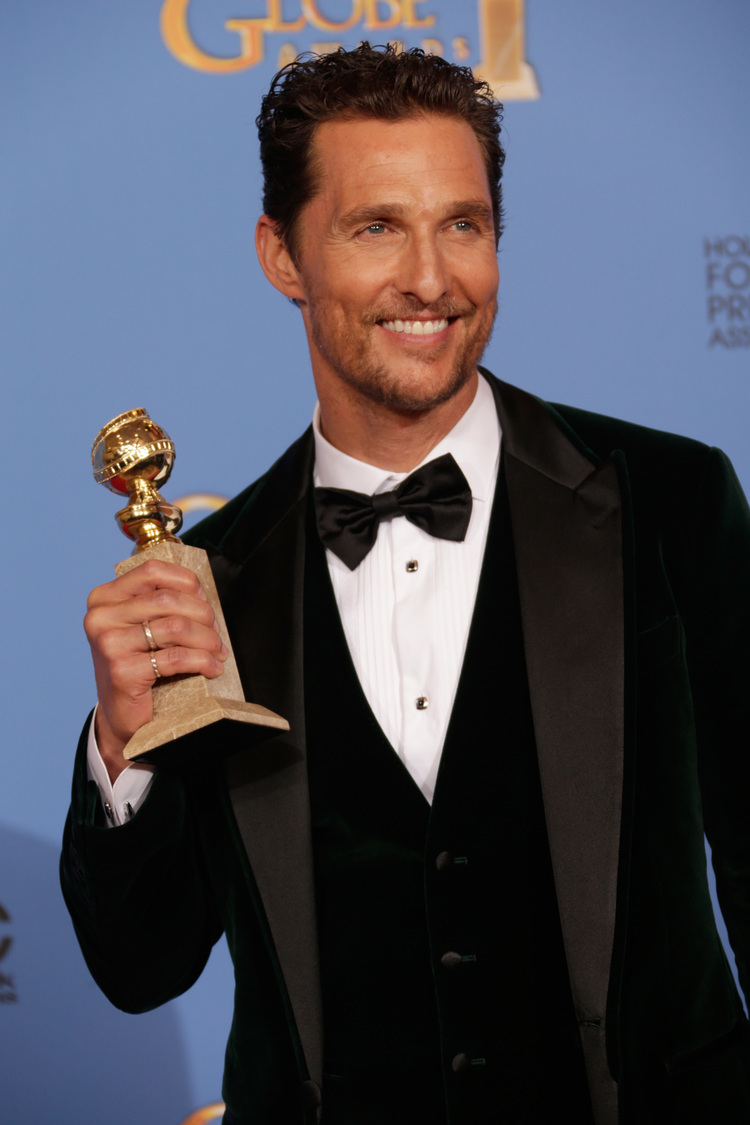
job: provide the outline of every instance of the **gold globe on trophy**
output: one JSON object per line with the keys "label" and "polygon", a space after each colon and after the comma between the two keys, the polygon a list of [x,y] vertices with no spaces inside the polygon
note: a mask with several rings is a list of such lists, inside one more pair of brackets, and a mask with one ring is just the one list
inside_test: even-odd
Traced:
{"label": "gold globe on trophy", "polygon": [[225,719],[288,731],[288,722],[266,708],[245,701],[221,606],[206,551],[183,544],[175,535],[183,523],[180,509],[164,500],[158,489],[169,479],[175,459],[175,448],[167,433],[152,421],[144,409],[138,408],[118,415],[98,432],[92,447],[91,460],[95,480],[119,496],[128,497],[128,504],[115,514],[122,532],[136,544],[134,555],[115,566],[117,577],[154,558],[179,564],[195,572],[214,611],[222,639],[228,651],[222,675],[213,681],[197,674],[156,681],[153,688],[154,718],[135,733],[123,751],[126,759],[136,758],[218,720]]}

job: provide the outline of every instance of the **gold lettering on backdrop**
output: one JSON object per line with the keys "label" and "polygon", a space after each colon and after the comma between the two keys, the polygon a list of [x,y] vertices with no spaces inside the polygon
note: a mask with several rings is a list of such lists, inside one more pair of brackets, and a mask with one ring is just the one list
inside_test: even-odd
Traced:
{"label": "gold lettering on backdrop", "polygon": [[453,56],[456,62],[465,62],[470,56],[470,51],[468,41],[465,37],[455,37],[452,41]]}
{"label": "gold lettering on backdrop", "polygon": [[190,0],[164,0],[160,18],[160,27],[163,40],[172,54],[185,65],[204,72],[218,74],[235,73],[255,65],[264,60],[264,36],[267,31],[298,31],[304,28],[306,19],[302,16],[294,22],[284,23],[281,7],[283,0],[267,0],[267,17],[234,19],[227,20],[224,25],[227,30],[238,32],[240,40],[240,54],[232,57],[223,57],[210,55],[201,49],[192,37],[188,22],[188,11]]}
{"label": "gold lettering on backdrop", "polygon": [[374,30],[389,29],[398,25],[401,20],[401,10],[399,0],[365,0],[365,8],[366,16],[364,26],[367,30]]}
{"label": "gold lettering on backdrop", "polygon": [[232,57],[223,58],[207,54],[194,42],[189,28],[187,16],[190,0],[165,0],[160,17],[161,34],[167,47],[176,58],[186,66],[208,73],[231,73],[248,68],[263,59],[265,20],[229,20],[225,26],[240,33],[240,55]]}
{"label": "gold lettering on backdrop", "polygon": [[336,32],[347,31],[361,21],[363,0],[352,0],[352,10],[348,19],[339,23],[330,20],[321,13],[318,6],[318,0],[302,0],[302,11],[311,25],[322,30]]}
{"label": "gold lettering on backdrop", "polygon": [[299,53],[297,47],[291,43],[285,43],[280,49],[277,58],[277,67],[279,70],[293,62]]}
{"label": "gold lettering on backdrop", "polygon": [[426,14],[423,18],[419,18],[416,12],[416,6],[427,2],[427,0],[401,0],[402,10],[402,22],[404,27],[408,29],[424,27],[423,28],[435,26],[436,18],[435,14]]}
{"label": "gold lettering on backdrop", "polygon": [[269,30],[275,32],[288,31],[292,32],[302,30],[305,25],[305,21],[304,16],[300,16],[297,20],[284,23],[282,8],[283,0],[267,0],[268,22],[268,26]]}
{"label": "gold lettering on backdrop", "polygon": [[263,60],[264,54],[264,21],[249,19],[230,19],[225,22],[225,27],[229,30],[239,33],[241,48],[240,56],[234,60],[223,60],[227,62],[234,61],[236,65],[233,69],[245,69]]}
{"label": "gold lettering on backdrop", "polygon": [[[328,0],[297,0],[299,15],[294,19],[284,19],[284,0],[265,0],[265,16],[229,19],[224,22],[224,28],[238,35],[239,53],[229,57],[214,56],[203,49],[193,38],[188,19],[191,0],[163,0],[160,17],[161,33],[167,48],[183,64],[207,73],[228,74],[247,69],[264,61],[267,35],[300,32],[310,27],[327,32],[331,40],[311,45],[319,54],[341,45],[338,36],[359,26],[366,33],[400,29],[404,31],[436,27],[437,15],[424,9],[431,0],[349,0],[349,9],[336,21],[325,12]],[[534,71],[525,59],[525,0],[476,0],[479,34],[480,62],[474,68],[476,75],[488,81],[501,101],[538,98],[539,90]],[[471,55],[468,36],[457,36],[452,39],[453,62],[465,63]],[[284,66],[296,56],[297,48],[288,39],[279,49],[277,65]],[[422,40],[423,50],[443,54],[445,44],[436,36]]]}

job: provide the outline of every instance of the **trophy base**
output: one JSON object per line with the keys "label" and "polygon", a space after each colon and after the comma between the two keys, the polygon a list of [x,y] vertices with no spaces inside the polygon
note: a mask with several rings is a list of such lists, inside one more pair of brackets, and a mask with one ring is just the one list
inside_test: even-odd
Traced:
{"label": "trophy base", "polygon": [[[136,759],[166,744],[223,719],[280,730],[289,730],[288,722],[262,706],[237,700],[208,695],[202,700],[189,701],[178,711],[159,716],[139,729],[128,743],[123,752],[124,757],[128,760]],[[164,687],[173,686],[165,683]],[[180,686],[176,681],[175,687]]]}
{"label": "trophy base", "polygon": [[200,675],[176,676],[157,681],[153,688],[154,718],[135,732],[122,753],[127,760],[132,760],[222,719],[226,719],[267,729],[257,732],[262,737],[268,737],[274,730],[285,731],[289,729],[287,721],[267,708],[245,701],[239,674],[210,565],[205,551],[176,541],[167,541],[148,546],[114,567],[119,576],[152,559],[176,563],[193,571],[197,576],[214,611],[221,637],[228,651],[223,672],[219,677],[210,680]]}

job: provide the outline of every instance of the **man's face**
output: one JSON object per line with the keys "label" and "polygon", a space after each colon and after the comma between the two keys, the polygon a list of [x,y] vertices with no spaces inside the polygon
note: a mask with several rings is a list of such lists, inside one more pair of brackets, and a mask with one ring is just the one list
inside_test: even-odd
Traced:
{"label": "man's face", "polygon": [[490,335],[495,315],[498,275],[492,205],[481,149],[469,125],[454,116],[422,115],[395,122],[363,118],[322,123],[316,132],[313,156],[320,168],[320,189],[300,213],[297,231],[297,271],[304,296],[299,301],[308,335],[314,375],[321,403],[334,401],[368,409],[374,402],[401,412],[420,412],[452,399],[470,380]]}

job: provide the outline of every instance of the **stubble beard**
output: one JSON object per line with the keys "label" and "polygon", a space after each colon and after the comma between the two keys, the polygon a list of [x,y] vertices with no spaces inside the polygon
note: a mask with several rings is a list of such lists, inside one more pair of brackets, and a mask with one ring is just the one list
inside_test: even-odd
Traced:
{"label": "stubble beard", "polygon": [[[316,346],[343,382],[371,403],[400,414],[414,415],[428,411],[452,399],[469,382],[491,339],[497,313],[497,299],[476,326],[474,333],[468,337],[445,381],[441,385],[433,386],[423,375],[440,360],[439,352],[427,352],[414,361],[414,377],[407,381],[402,375],[392,374],[385,365],[373,363],[369,355],[369,331],[361,341],[355,340],[350,333],[347,347],[333,349],[325,333],[320,331],[320,320],[326,318],[311,317],[312,336]],[[365,327],[369,330],[381,320],[410,319],[414,312],[365,318]],[[437,317],[462,315],[466,313],[442,311],[433,314]]]}

